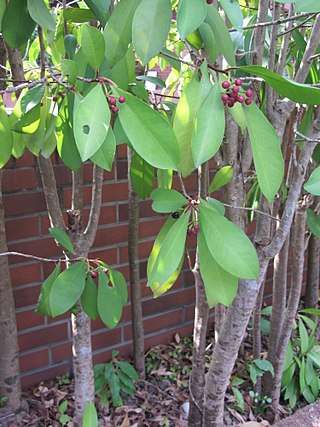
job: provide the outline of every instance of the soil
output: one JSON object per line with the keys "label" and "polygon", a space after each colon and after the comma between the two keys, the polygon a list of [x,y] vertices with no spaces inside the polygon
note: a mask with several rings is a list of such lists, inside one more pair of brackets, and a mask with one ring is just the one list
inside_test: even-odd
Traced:
{"label": "soil", "polygon": [[299,410],[292,415],[281,421],[275,424],[274,423],[274,427],[320,427],[320,400],[314,403],[303,408],[303,409]]}

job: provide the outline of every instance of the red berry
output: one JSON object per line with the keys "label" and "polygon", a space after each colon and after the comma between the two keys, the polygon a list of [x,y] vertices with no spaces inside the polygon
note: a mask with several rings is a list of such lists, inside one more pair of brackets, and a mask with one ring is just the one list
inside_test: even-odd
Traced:
{"label": "red berry", "polygon": [[228,107],[232,108],[233,107],[235,103],[234,100],[230,100],[228,103]]}
{"label": "red berry", "polygon": [[230,87],[230,83],[227,81],[223,81],[222,86],[224,89],[228,89]]}
{"label": "red berry", "polygon": [[246,92],[246,96],[250,98],[251,97],[253,96],[253,91],[250,89],[249,88]]}
{"label": "red berry", "polygon": [[199,232],[200,228],[198,224],[197,224],[195,225],[194,226],[194,230],[197,234]]}
{"label": "red berry", "polygon": [[247,105],[250,105],[252,102],[252,98],[248,98],[245,100],[245,104]]}
{"label": "red berry", "polygon": [[238,86],[241,86],[242,84],[242,80],[239,78],[235,80],[235,84]]}
{"label": "red berry", "polygon": [[108,274],[109,272],[108,268],[105,268],[104,271],[105,274]]}
{"label": "red berry", "polygon": [[237,98],[238,94],[234,92],[231,92],[230,97],[231,98],[235,100]]}
{"label": "red berry", "polygon": [[96,271],[92,271],[91,273],[91,277],[94,279],[98,277],[98,273]]}
{"label": "red berry", "polygon": [[223,94],[221,97],[222,101],[225,103],[229,101],[229,99],[230,99],[228,94]]}
{"label": "red berry", "polygon": [[187,231],[187,235],[189,235],[189,236],[193,234],[192,231],[192,229],[188,229]]}
{"label": "red berry", "polygon": [[208,5],[213,4],[213,1],[215,0],[206,0],[206,1]]}
{"label": "red berry", "polygon": [[239,86],[234,86],[232,90],[232,92],[236,94],[239,93],[240,89]]}
{"label": "red berry", "polygon": [[245,97],[241,95],[237,97],[237,101],[240,103],[243,103],[245,101]]}
{"label": "red berry", "polygon": [[120,96],[119,98],[119,102],[122,103],[123,103],[127,100],[126,99],[124,96]]}
{"label": "red berry", "polygon": [[63,94],[60,90],[58,93],[58,96],[62,96]]}
{"label": "red berry", "polygon": [[114,106],[112,109],[112,111],[114,114],[118,113],[119,109],[118,107]]}
{"label": "red berry", "polygon": [[116,99],[114,97],[110,97],[108,101],[110,105],[116,105]]}
{"label": "red berry", "polygon": [[42,102],[41,101],[40,106],[43,107],[44,103]]}
{"label": "red berry", "polygon": [[54,101],[52,102],[57,102],[58,99],[57,96],[53,96],[52,100]]}

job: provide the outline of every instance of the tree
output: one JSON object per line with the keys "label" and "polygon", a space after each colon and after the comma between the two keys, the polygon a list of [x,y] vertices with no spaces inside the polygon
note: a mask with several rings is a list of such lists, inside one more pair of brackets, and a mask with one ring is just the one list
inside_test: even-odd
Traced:
{"label": "tree", "polygon": [[[91,0],[56,8],[56,19],[44,1],[11,0],[4,9],[2,32],[9,47],[23,49],[24,43],[31,42],[25,57],[35,62],[37,71],[26,81],[19,55],[10,61],[13,79],[19,86],[9,91],[27,90],[21,95],[10,119],[16,158],[27,148],[38,156],[52,229],[51,234],[66,250],[69,268],[61,273],[58,265],[44,285],[37,310],[45,314],[55,315],[72,310],[74,318],[75,347],[84,358],[75,364],[77,412],[74,423],[80,425],[85,407],[93,397],[89,319],[98,313],[108,326],[114,326],[114,317],[118,321],[126,299],[124,281],[102,261],[87,260],[97,226],[103,176],[102,169],[111,169],[116,143],[126,143],[132,151],[131,168],[131,196],[136,191],[142,198],[151,195],[153,210],[169,215],[154,244],[148,263],[148,285],[157,298],[171,288],[179,275],[185,258],[187,233],[198,237],[194,265],[189,265],[194,274],[197,297],[194,334],[194,367],[190,387],[190,426],[219,426],[223,424],[224,397],[238,352],[254,307],[255,357],[260,356],[259,329],[262,289],[269,263],[276,257],[280,259],[274,270],[275,284],[279,281],[287,255],[285,245],[295,217],[296,266],[297,274],[289,298],[284,321],[285,289],[275,290],[271,341],[277,343],[274,354],[267,355],[274,364],[275,375],[272,384],[272,410],[276,414],[284,358],[299,300],[302,281],[303,237],[307,219],[312,232],[317,235],[320,217],[311,208],[313,199],[301,190],[319,196],[319,167],[314,171],[306,184],[305,178],[320,132],[318,110],[313,107],[320,102],[320,90],[315,86],[319,73],[317,59],[320,27],[319,6],[315,0],[306,3],[296,0],[293,7],[281,1],[248,1],[244,7],[236,1],[142,0],[99,1]],[[50,157],[56,147],[62,160],[73,172],[73,203],[65,225],[58,201]],[[204,376],[204,355],[208,310],[220,304],[228,307],[219,326],[208,375]],[[87,228],[83,231],[81,221],[81,165],[86,161],[94,163],[93,202]],[[172,70],[167,82],[137,72],[137,61],[146,72],[149,66],[171,64]],[[246,234],[248,209],[257,218],[253,244]],[[185,189],[184,179],[197,171],[198,187],[195,195]],[[62,288],[71,273],[77,280],[68,297]],[[143,81],[150,81],[164,88],[162,92],[147,93]],[[178,174],[181,192],[172,188],[172,171]],[[210,161],[218,169],[211,182],[208,178]],[[104,296],[113,301],[104,312],[101,307]],[[20,26],[14,25],[17,7],[21,7]],[[91,277],[99,272],[98,295]],[[153,190],[154,170],[157,170],[158,187]],[[223,186],[224,193],[222,202],[216,194]],[[276,333],[274,325],[279,321],[284,326]],[[285,170],[284,159],[289,159],[289,171]],[[249,201],[260,209],[243,206]],[[69,302],[60,307],[61,295]],[[311,23],[310,28],[304,29],[304,23]],[[244,27],[244,17],[250,25]],[[314,159],[318,165],[319,153]]]}

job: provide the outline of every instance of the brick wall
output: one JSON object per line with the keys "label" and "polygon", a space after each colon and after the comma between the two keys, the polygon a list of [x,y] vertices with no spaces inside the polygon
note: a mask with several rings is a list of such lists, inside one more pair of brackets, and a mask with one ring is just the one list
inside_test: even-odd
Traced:
{"label": "brick wall", "polygon": [[[52,319],[35,314],[34,310],[42,283],[53,267],[52,265],[16,256],[10,256],[10,269],[16,307],[23,387],[29,386],[72,370],[70,321],[68,314]],[[45,257],[59,256],[61,253],[48,233],[49,224],[39,171],[36,160],[31,154],[26,153],[22,158],[9,163],[4,172],[3,181],[3,195],[6,218],[6,231],[9,250]],[[170,341],[176,331],[185,336],[192,331],[193,307],[194,296],[192,275],[186,269],[170,292],[155,300],[145,285],[146,264],[155,236],[165,219],[152,211],[150,201],[142,201],[140,208],[139,241],[140,272],[142,285],[144,322],[147,348],[157,344]],[[124,146],[118,149],[117,161],[113,171],[105,173],[100,224],[93,248],[90,256],[100,258],[119,269],[128,278],[127,230],[128,232],[127,165]],[[109,331],[100,320],[92,321],[92,340],[95,363],[106,361],[110,356],[113,349],[117,349],[124,355],[129,354],[132,348],[130,320],[130,304],[124,308],[121,324]],[[71,173],[60,163],[55,163],[55,169],[59,195],[64,211],[70,207],[71,189]],[[88,217],[91,195],[91,166],[87,163],[84,168],[84,221]],[[191,176],[188,183],[190,188],[195,186],[195,177]],[[190,245],[195,244],[191,237]]]}

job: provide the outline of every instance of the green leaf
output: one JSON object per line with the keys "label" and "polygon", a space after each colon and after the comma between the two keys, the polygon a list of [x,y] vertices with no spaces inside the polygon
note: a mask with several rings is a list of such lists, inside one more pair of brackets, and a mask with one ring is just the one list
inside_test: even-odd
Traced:
{"label": "green leaf", "polygon": [[218,150],[222,142],[225,129],[225,113],[223,104],[221,98],[221,93],[218,84],[215,84],[213,88],[211,88],[209,94],[197,113],[194,125],[194,130],[192,138],[192,152],[195,165],[197,167],[214,156]]}
{"label": "green leaf", "polygon": [[12,128],[13,131],[20,133],[32,134],[35,133],[39,126],[40,122],[40,104],[36,105],[32,108],[26,113],[21,115],[21,116],[17,122],[16,122]]}
{"label": "green leaf", "polygon": [[136,371],[132,365],[127,362],[121,361],[117,361],[116,363],[123,373],[133,380],[139,381],[139,377]]}
{"label": "green leaf", "polygon": [[310,193],[317,196],[320,196],[320,166],[313,171],[310,177],[306,183],[304,185],[304,189]]}
{"label": "green leaf", "polygon": [[94,281],[89,272],[86,278],[85,287],[83,292],[81,296],[81,304],[85,313],[87,314],[90,319],[95,320],[99,315],[97,305],[97,298],[98,292]]}
{"label": "green leaf", "polygon": [[284,364],[283,371],[286,371],[289,367],[291,364],[293,360],[293,350],[291,342],[289,340],[288,345],[286,352]]}
{"label": "green leaf", "polygon": [[76,61],[69,59],[64,59],[62,60],[61,61],[61,69],[62,75],[67,77],[69,82],[74,85],[77,81],[78,73],[78,66]]}
{"label": "green leaf", "polygon": [[28,41],[32,34],[35,28],[36,23],[33,20],[28,12],[27,3],[25,0],[10,0],[4,12],[1,27],[2,25],[2,30],[3,36],[7,44],[12,48],[18,48]]}
{"label": "green leaf", "polygon": [[264,360],[256,359],[251,363],[254,363],[261,371],[266,372],[270,372],[271,375],[274,376],[274,369],[272,363],[268,360]]}
{"label": "green leaf", "polygon": [[219,0],[219,2],[221,6],[224,10],[233,27],[237,28],[238,27],[242,27],[243,25],[243,16],[242,11],[239,5],[238,1],[230,0]]}
{"label": "green leaf", "polygon": [[136,10],[132,24],[132,33],[133,43],[137,54],[143,64],[147,64],[150,60],[152,58],[157,55],[165,44],[170,27],[172,14],[171,5],[170,0],[142,0]]}
{"label": "green leaf", "polygon": [[85,57],[88,63],[95,71],[99,69],[104,59],[105,51],[105,43],[103,35],[97,28],[88,25],[84,25],[82,29],[82,33],[81,46]]}
{"label": "green leaf", "polygon": [[3,105],[1,105],[0,108],[0,168],[2,168],[8,161],[10,159],[13,145],[13,138],[9,118]]}
{"label": "green leaf", "polygon": [[256,384],[257,382],[257,377],[261,377],[263,375],[263,371],[259,369],[256,365],[252,363],[249,367],[250,378],[253,384]]}
{"label": "green leaf", "polygon": [[282,182],[284,171],[284,163],[279,138],[275,130],[265,116],[254,103],[249,106],[243,106],[243,110],[245,115],[253,154],[253,158],[260,187],[262,192],[269,202],[270,204],[280,187]]}
{"label": "green leaf", "polygon": [[302,320],[299,317],[299,321],[298,325],[299,329],[300,342],[301,352],[303,356],[308,350],[308,348],[309,340],[308,333],[304,324]]}
{"label": "green leaf", "polygon": [[119,89],[114,89],[115,95],[119,96],[123,95],[126,99],[125,103],[120,105],[118,114],[121,124],[135,151],[152,166],[164,169],[171,169],[178,170],[179,158],[179,148],[173,131],[169,123],[158,113],[136,97]]}
{"label": "green leaf", "polygon": [[122,312],[122,301],[121,297],[114,286],[108,285],[109,279],[101,268],[99,272],[98,293],[98,310],[101,320],[111,329],[117,325],[120,320]]}
{"label": "green leaf", "polygon": [[237,68],[249,74],[253,74],[257,76],[262,77],[273,89],[281,95],[301,104],[314,105],[320,105],[320,89],[306,84],[302,84],[291,81],[271,71],[264,67],[260,66],[242,66]]}
{"label": "green leaf", "polygon": [[[175,220],[170,216],[165,223],[161,229],[155,241],[150,255],[148,259],[147,268],[147,276],[149,277],[153,268],[163,242],[167,236],[171,228],[174,224],[176,220]],[[183,263],[184,257],[182,254],[181,260],[176,269],[167,281],[162,284],[156,283],[151,283],[150,287],[153,292],[155,297],[158,297],[171,288],[177,279],[180,273]]]}
{"label": "green leaf", "polygon": [[185,39],[187,35],[191,33],[195,30],[201,25],[205,18],[207,13],[206,0],[180,0],[177,12],[177,25],[179,34],[182,39]]}
{"label": "green leaf", "polygon": [[98,418],[96,409],[94,404],[91,400],[87,405],[83,416],[83,422],[82,427],[98,427]]}
{"label": "green leaf", "polygon": [[207,201],[209,205],[213,208],[219,213],[224,216],[225,214],[225,207],[223,203],[216,199],[209,197],[207,197],[206,201]]}
{"label": "green leaf", "polygon": [[232,180],[233,176],[233,167],[231,166],[224,166],[215,174],[211,182],[209,189],[209,193],[213,192],[221,188],[226,185]]}
{"label": "green leaf", "polygon": [[165,82],[161,79],[160,78],[146,75],[142,75],[144,76],[137,76],[136,79],[139,80],[150,82],[158,86],[165,88],[166,86]]}
{"label": "green leaf", "polygon": [[130,178],[133,186],[135,190],[138,194],[140,198],[144,199],[148,197],[153,189],[154,185],[154,168],[150,165],[136,153],[133,153],[130,165]]}
{"label": "green leaf", "polygon": [[46,29],[54,32],[55,30],[55,20],[51,14],[48,8],[43,0],[27,0],[27,4],[28,10],[30,15],[33,20],[34,21],[42,27]]}
{"label": "green leaf", "polygon": [[299,372],[299,380],[300,392],[303,393],[307,387],[307,385],[305,379],[305,369],[306,367],[305,362],[305,358],[303,357],[301,361],[301,364]]}
{"label": "green leaf", "polygon": [[209,61],[210,63],[214,63],[219,55],[220,51],[215,38],[214,34],[210,25],[205,22],[204,22],[200,25],[199,30],[200,34],[203,41],[205,50],[208,56]]}
{"label": "green leaf", "polygon": [[186,177],[195,169],[192,153],[192,148],[191,143],[194,132],[196,119],[198,112],[208,96],[212,87],[211,83],[208,77],[206,69],[202,77],[201,82],[197,82],[195,74],[194,76],[184,89],[183,93],[178,103],[174,118],[173,127],[180,149],[181,160],[180,167],[183,176]]}
{"label": "green leaf", "polygon": [[170,230],[166,235],[162,243],[151,270],[148,275],[148,285],[153,284],[158,284],[159,287],[166,282],[176,270],[180,262],[184,252],[189,219],[190,213],[184,213],[172,226]]}
{"label": "green leaf", "polygon": [[231,39],[230,34],[226,25],[224,21],[217,10],[214,6],[209,6],[208,4],[207,9],[207,14],[205,22],[209,24],[213,32],[216,41],[223,55],[230,66],[236,66],[234,51],[233,43]]}
{"label": "green leaf", "polygon": [[97,152],[105,140],[108,134],[110,117],[110,110],[102,88],[100,85],[95,86],[81,102],[75,112],[74,119],[74,131],[75,141],[81,157],[82,161],[89,159],[93,154]]}
{"label": "green leaf", "polygon": [[307,209],[307,224],[312,233],[319,239],[320,239],[320,216],[315,213],[312,209]]}
{"label": "green leaf", "polygon": [[[76,52],[77,44],[77,39],[74,35],[70,34],[67,34],[64,38],[64,44],[67,56],[67,57],[69,60],[73,60]],[[75,9],[73,10],[77,10],[79,9]]]}
{"label": "green leaf", "polygon": [[320,12],[320,6],[318,0],[275,0],[276,2],[281,3],[295,3],[295,10],[298,12]]}
{"label": "green leaf", "polygon": [[257,279],[259,272],[259,261],[255,250],[251,242],[244,232],[234,224],[226,219],[202,199],[199,208],[199,225],[203,232],[209,250],[212,256],[219,265],[225,270],[234,276],[249,279]]}
{"label": "green leaf", "polygon": [[115,270],[109,269],[109,273],[110,280],[112,284],[121,298],[123,307],[127,302],[128,300],[128,291],[126,282],[124,276],[119,271]]}
{"label": "green leaf", "polygon": [[79,299],[85,287],[85,280],[87,269],[87,264],[82,261],[73,264],[61,273],[53,283],[49,298],[49,304],[52,317],[55,317],[66,312],[74,306]]}
{"label": "green leaf", "polygon": [[198,235],[198,246],[201,276],[204,283],[206,296],[210,309],[219,303],[229,306],[232,302],[236,294],[238,286],[238,282],[237,278],[233,276],[219,266],[212,256],[208,248],[202,228],[200,228]]}
{"label": "green leaf", "polygon": [[103,27],[105,25],[107,21],[109,16],[109,12],[110,0],[84,0],[87,5],[92,11]]}
{"label": "green leaf", "polygon": [[24,114],[40,103],[42,99],[44,94],[45,86],[44,84],[40,84],[27,91],[21,98],[20,104],[22,113]]}
{"label": "green leaf", "polygon": [[[164,47],[162,50],[162,53],[165,54],[165,53],[171,56],[169,57],[164,55],[160,55],[170,66],[179,72],[180,72],[181,68],[181,62],[179,62],[179,58],[176,54],[176,53],[171,51]],[[177,58],[178,59],[173,59],[173,58]]]}
{"label": "green leaf", "polygon": [[[90,9],[74,8],[70,7],[63,11],[63,16],[65,20],[76,23],[82,23],[90,21],[95,19],[95,15],[94,14]],[[73,59],[69,57],[68,55],[69,59]],[[70,33],[69,36],[71,35]]]}
{"label": "green leaf", "polygon": [[70,252],[70,253],[75,254],[75,250],[73,246],[70,238],[68,234],[63,230],[58,228],[52,228],[54,227],[48,229],[52,237],[62,246]]}
{"label": "green leaf", "polygon": [[132,85],[136,78],[135,75],[135,58],[132,46],[131,44],[127,52],[114,66],[110,71],[110,76],[113,81],[121,88],[119,89],[127,90],[130,84]]}
{"label": "green leaf", "polygon": [[187,200],[182,194],[175,190],[171,189],[158,188],[158,189],[153,190],[151,194],[151,198],[153,201],[152,205],[152,209],[156,212],[161,213],[169,213],[174,212],[178,210],[187,204]]}
{"label": "green leaf", "polygon": [[238,406],[241,410],[242,414],[244,412],[245,408],[244,399],[241,393],[237,388],[233,387],[231,387],[233,393],[236,400],[236,402]]}
{"label": "green leaf", "polygon": [[0,0],[0,31],[2,31],[2,21],[4,12],[6,8],[6,0]]}
{"label": "green leaf", "polygon": [[112,401],[112,404],[116,407],[122,406],[122,400],[120,394],[120,381],[118,375],[114,372],[112,372],[109,379],[108,380],[110,388]]}
{"label": "green leaf", "polygon": [[68,407],[68,401],[66,400],[62,402],[58,407],[59,412],[62,414],[65,412],[66,412],[66,411]]}
{"label": "green leaf", "polygon": [[44,282],[42,285],[41,290],[35,310],[35,313],[40,314],[47,316],[51,316],[51,314],[49,302],[49,298],[52,287],[53,284],[59,275],[61,271],[60,263],[58,263],[53,271]]}
{"label": "green leaf", "polygon": [[[287,387],[287,388],[292,390],[292,388],[291,384],[294,383],[294,379],[293,378],[295,371],[297,367],[296,363],[292,363],[289,367],[289,368],[284,371],[283,372],[281,382],[282,386]],[[287,390],[285,395],[284,398],[286,401],[291,395],[292,391]]]}
{"label": "green leaf", "polygon": [[172,186],[173,174],[172,170],[169,170],[157,169],[157,174],[158,188],[171,189]]}
{"label": "green leaf", "polygon": [[116,148],[116,142],[114,134],[110,126],[107,135],[104,141],[100,147],[90,158],[91,161],[103,169],[111,172],[114,159]]}
{"label": "green leaf", "polygon": [[106,47],[105,54],[110,66],[112,67],[124,56],[128,49],[128,45],[132,42],[132,21],[136,10],[141,1],[142,0],[121,0],[115,7],[113,12],[104,29],[104,36]]}

